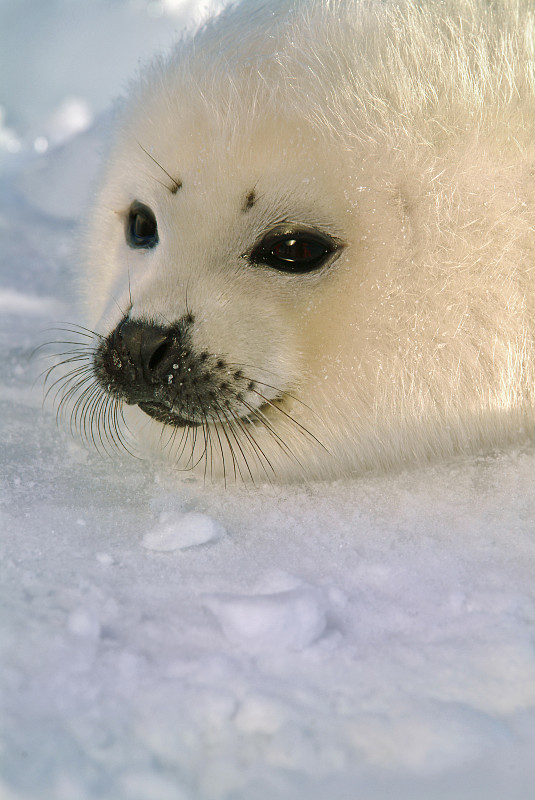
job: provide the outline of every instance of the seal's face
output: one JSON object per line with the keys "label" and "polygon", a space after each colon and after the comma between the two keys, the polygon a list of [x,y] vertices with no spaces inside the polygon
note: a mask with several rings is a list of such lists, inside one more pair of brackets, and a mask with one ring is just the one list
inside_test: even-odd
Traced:
{"label": "seal's face", "polygon": [[[226,422],[233,419],[260,420],[273,404],[273,400],[281,401],[283,396],[270,397],[275,388],[262,380],[249,378],[240,360],[229,362],[228,355],[204,349],[200,350],[196,343],[195,314],[190,310],[166,324],[156,323],[151,319],[133,317],[133,302],[127,314],[98,347],[95,358],[95,372],[104,389],[130,404],[136,404],[146,413],[163,423],[179,426]],[[245,262],[241,269],[265,268],[291,275],[309,274],[324,268],[333,261],[341,247],[340,243],[320,229],[293,223],[288,220],[271,226],[241,257]],[[150,208],[136,200],[131,205],[125,220],[125,237],[127,245],[134,250],[151,250],[160,244],[156,217]],[[246,199],[243,211],[250,211],[257,196],[252,190]],[[252,370],[258,374],[262,366]]]}
{"label": "seal's face", "polygon": [[[282,428],[293,427],[301,437],[319,446],[309,424],[300,419],[308,401],[301,397],[300,384],[311,376],[310,362],[305,353],[318,340],[317,316],[323,317],[323,283],[332,279],[348,246],[335,199],[344,202],[332,161],[325,163],[319,146],[313,148],[300,130],[260,128],[244,141],[242,137],[215,142],[213,152],[198,139],[211,140],[206,127],[182,133],[178,143],[186,142],[170,159],[170,145],[142,123],[117,150],[109,178],[103,189],[89,233],[91,325],[101,337],[93,358],[94,374],[103,391],[123,404],[138,408],[142,419],[192,434],[205,450],[207,436],[218,453],[216,460],[249,460],[243,451],[252,450],[258,460],[272,464],[258,438],[260,429],[281,452],[292,449]],[[315,353],[316,367],[321,368],[325,347]],[[105,239],[108,245],[104,257],[100,243]]]}

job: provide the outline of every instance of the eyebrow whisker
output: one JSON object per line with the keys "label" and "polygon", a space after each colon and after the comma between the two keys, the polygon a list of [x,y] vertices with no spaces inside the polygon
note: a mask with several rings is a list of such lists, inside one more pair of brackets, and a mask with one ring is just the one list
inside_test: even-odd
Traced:
{"label": "eyebrow whisker", "polygon": [[153,155],[149,152],[138,142],[138,144],[143,151],[167,176],[172,182],[172,186],[169,190],[172,194],[176,194],[178,190],[182,187],[182,182],[171,175],[158,161]]}

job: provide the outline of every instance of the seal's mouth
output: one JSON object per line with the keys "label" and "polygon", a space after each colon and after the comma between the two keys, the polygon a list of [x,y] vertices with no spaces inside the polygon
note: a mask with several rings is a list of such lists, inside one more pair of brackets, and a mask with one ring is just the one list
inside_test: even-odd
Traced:
{"label": "seal's mouth", "polygon": [[136,405],[145,413],[158,421],[168,425],[172,425],[176,427],[195,427],[201,423],[188,419],[184,418],[170,410],[166,405],[155,402],[140,402]]}
{"label": "seal's mouth", "polygon": [[[182,417],[181,415],[174,412],[167,406],[161,403],[155,402],[144,402],[137,402],[138,407],[145,413],[161,423],[178,427],[196,427],[202,424],[201,422]],[[264,403],[253,413],[251,412],[239,418],[243,422],[249,424],[253,424],[260,421],[270,414],[271,410],[275,404],[280,405],[283,400],[281,396],[272,401]]]}

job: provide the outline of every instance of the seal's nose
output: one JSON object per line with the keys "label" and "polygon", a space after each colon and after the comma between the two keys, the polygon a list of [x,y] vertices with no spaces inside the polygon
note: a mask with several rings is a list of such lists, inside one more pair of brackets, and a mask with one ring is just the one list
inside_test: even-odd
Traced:
{"label": "seal's nose", "polygon": [[[96,350],[93,359],[93,369],[95,377],[104,391],[129,405],[138,405],[147,413],[166,423],[171,422],[175,425],[196,424],[192,418],[194,402],[199,402],[199,389],[196,384],[199,379],[200,363],[205,363],[207,356],[197,361],[191,349],[188,327],[192,321],[191,314],[168,326],[159,325],[149,320],[124,318],[107,338],[103,339]],[[169,409],[178,408],[171,421]],[[209,381],[205,379],[203,383],[205,394]],[[206,369],[201,374],[206,375]]]}
{"label": "seal's nose", "polygon": [[135,370],[137,379],[149,383],[155,383],[161,381],[161,374],[172,360],[178,360],[180,344],[176,332],[166,328],[143,322],[125,319],[118,325],[113,334],[112,341],[112,346],[124,366],[125,362]]}
{"label": "seal's nose", "polygon": [[117,391],[128,403],[135,403],[142,399],[153,396],[154,392],[169,384],[169,375],[172,382],[180,370],[184,357],[188,355],[184,350],[184,336],[179,324],[173,327],[163,327],[144,320],[132,320],[126,317],[118,325],[112,333],[100,346],[95,357],[96,374],[102,385],[109,391]]}

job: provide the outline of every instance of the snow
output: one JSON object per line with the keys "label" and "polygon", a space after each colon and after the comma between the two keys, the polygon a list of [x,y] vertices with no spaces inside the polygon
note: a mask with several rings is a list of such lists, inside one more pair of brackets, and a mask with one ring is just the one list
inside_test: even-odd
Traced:
{"label": "snow", "polygon": [[[142,56],[167,45],[194,4],[135,0],[83,3],[49,0],[46,20],[39,0],[5,0],[0,9],[0,51],[3,55],[0,132],[0,378],[2,482],[0,492],[1,596],[0,797],[9,800],[312,800],[484,800],[525,800],[533,796],[535,735],[535,447],[499,452],[390,475],[292,487],[215,485],[124,454],[98,455],[56,423],[52,404],[42,405],[42,357],[31,354],[60,321],[73,321],[75,231],[105,137],[111,101]],[[78,54],[78,70],[64,68],[65,53]]]}
{"label": "snow", "polygon": [[184,513],[177,512],[173,513],[164,511],[160,515],[158,524],[144,535],[142,542],[143,546],[150,550],[165,552],[180,549],[185,549],[220,539],[225,533],[225,529],[218,521],[207,515],[194,512]]}
{"label": "snow", "polygon": [[268,651],[279,650],[302,650],[314,644],[325,632],[327,624],[326,607],[322,589],[315,587],[304,587],[271,594],[261,594],[245,595],[222,594],[209,596],[205,602],[206,607],[212,612],[218,621],[225,637],[231,644]]}

